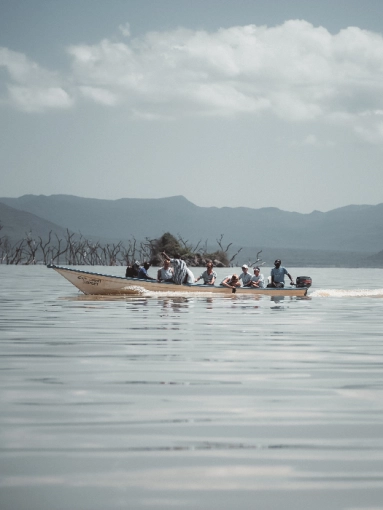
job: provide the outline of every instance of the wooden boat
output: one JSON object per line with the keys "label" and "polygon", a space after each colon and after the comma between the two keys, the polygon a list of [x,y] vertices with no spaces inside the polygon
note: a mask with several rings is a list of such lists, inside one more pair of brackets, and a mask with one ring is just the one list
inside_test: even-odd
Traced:
{"label": "wooden boat", "polygon": [[[233,289],[218,285],[189,284],[177,285],[173,283],[134,278],[128,278],[91,272],[50,264],[46,267],[52,268],[85,294],[96,295],[139,295],[149,291],[154,293],[158,292],[220,294],[231,294]],[[236,294],[246,295],[287,296],[297,296],[304,297],[307,293],[308,287],[261,288],[257,288],[237,287]]]}

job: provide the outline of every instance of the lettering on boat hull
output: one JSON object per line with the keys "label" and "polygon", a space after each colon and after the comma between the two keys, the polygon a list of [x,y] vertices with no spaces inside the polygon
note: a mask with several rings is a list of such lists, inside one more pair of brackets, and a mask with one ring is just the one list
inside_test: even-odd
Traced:
{"label": "lettering on boat hull", "polygon": [[80,275],[76,278],[81,279],[84,284],[88,284],[93,286],[97,286],[101,283],[101,279],[98,279],[86,277],[82,275]]}

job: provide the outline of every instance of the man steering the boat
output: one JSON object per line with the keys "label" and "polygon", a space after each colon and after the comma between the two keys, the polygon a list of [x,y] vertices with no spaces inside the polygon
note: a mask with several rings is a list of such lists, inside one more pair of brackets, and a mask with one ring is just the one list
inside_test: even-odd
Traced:
{"label": "man steering the boat", "polygon": [[295,285],[295,284],[291,276],[285,267],[281,266],[281,261],[280,259],[276,259],[274,263],[275,267],[271,269],[271,283],[266,286],[269,287],[275,287],[279,288],[284,287],[285,277],[286,274],[289,277],[291,285]]}

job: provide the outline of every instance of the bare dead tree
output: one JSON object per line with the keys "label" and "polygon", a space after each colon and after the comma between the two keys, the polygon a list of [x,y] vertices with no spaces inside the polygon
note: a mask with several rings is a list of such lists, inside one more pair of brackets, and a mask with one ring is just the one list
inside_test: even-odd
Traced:
{"label": "bare dead tree", "polygon": [[27,260],[25,261],[25,265],[36,264],[37,260],[37,256],[36,256],[38,249],[38,245],[36,241],[32,237],[32,233],[31,231],[27,233],[26,242],[27,245],[26,250]]}
{"label": "bare dead tree", "polygon": [[216,241],[222,252],[227,253],[230,247],[233,243],[229,243],[226,248],[223,247],[222,242],[224,235],[225,234],[221,234],[220,238],[218,239],[216,239]]}
{"label": "bare dead tree", "polygon": [[66,248],[65,252],[66,258],[66,264],[71,265],[75,264],[75,242],[73,241],[74,233],[70,233],[68,229],[67,228],[66,239]]}
{"label": "bare dead tree", "polygon": [[39,236],[38,236],[40,241],[39,244],[41,250],[43,255],[43,263],[46,264],[47,264],[47,257],[50,250],[49,251],[50,242],[51,244],[51,239],[52,231],[49,231],[48,238],[48,240],[44,243],[41,237]]}
{"label": "bare dead tree", "polygon": [[133,263],[133,259],[131,251],[131,247],[130,242],[128,247],[129,248],[127,248],[123,246],[122,249],[121,254],[121,258],[123,265],[129,266],[130,265]]}
{"label": "bare dead tree", "polygon": [[78,265],[86,264],[87,263],[86,256],[87,258],[87,253],[86,249],[87,245],[87,240],[83,238],[82,234],[80,234],[80,237],[78,241],[74,243],[73,247],[74,249],[74,256],[75,264]]}
{"label": "bare dead tree", "polygon": [[133,237],[128,241],[128,245],[127,247],[123,246],[121,248],[121,260],[122,264],[127,266],[132,265],[137,258],[137,243],[136,239]]}
{"label": "bare dead tree", "polygon": [[249,264],[250,267],[257,265],[259,266],[263,266],[265,264],[259,256],[262,252],[262,250],[261,249],[258,253],[257,251],[256,260],[254,262],[250,263]]}
{"label": "bare dead tree", "polygon": [[230,264],[234,261],[238,254],[242,251],[242,247],[240,248],[239,248],[237,252],[230,258],[229,262]]}
{"label": "bare dead tree", "polygon": [[[229,249],[232,245],[234,243],[229,243],[225,248],[222,243],[223,241],[224,234],[221,234],[220,238],[218,239],[216,239],[218,245],[223,253],[228,254]],[[242,251],[242,247],[237,250],[237,251],[229,260],[229,262],[230,266],[233,261],[234,261],[238,254]]]}
{"label": "bare dead tree", "polygon": [[199,247],[202,241],[200,240],[199,240],[195,247],[190,250],[194,253],[197,253],[199,251]]}
{"label": "bare dead tree", "polygon": [[52,262],[56,262],[58,265],[60,262],[60,256],[64,254],[67,250],[67,246],[62,248],[61,247],[62,239],[57,236],[57,234],[55,234],[56,239],[57,243],[52,249]]}
{"label": "bare dead tree", "polygon": [[83,255],[84,259],[88,265],[102,265],[102,261],[103,261],[100,244],[99,242],[93,243],[95,242],[86,241],[86,243],[84,247],[84,253]]}
{"label": "bare dead tree", "polygon": [[192,252],[192,250],[190,244],[189,245],[189,240],[184,240],[180,234],[177,234],[177,239],[179,243],[183,246],[186,251],[191,252]]}
{"label": "bare dead tree", "polygon": [[0,247],[1,249],[1,257],[0,259],[1,263],[7,263],[7,254],[9,250],[10,246],[8,245],[10,244],[8,238],[5,236],[4,235],[1,239]]}
{"label": "bare dead tree", "polygon": [[113,244],[111,245],[107,244],[105,248],[105,252],[107,265],[113,266],[117,265],[117,257],[121,250],[122,243],[121,241],[116,245],[117,244]]}
{"label": "bare dead tree", "polygon": [[[3,258],[3,254],[4,244],[6,240],[6,236],[1,236],[3,237],[0,237],[0,256],[0,263],[2,263]],[[3,228],[3,226],[0,221],[0,232]]]}
{"label": "bare dead tree", "polygon": [[140,243],[139,252],[139,259],[142,260],[150,260],[154,250],[154,246],[155,240],[151,240],[147,237],[145,241]]}
{"label": "bare dead tree", "polygon": [[6,264],[18,264],[22,261],[24,252],[24,249],[25,239],[21,239],[23,240],[19,241],[12,246],[7,254],[6,259]]}

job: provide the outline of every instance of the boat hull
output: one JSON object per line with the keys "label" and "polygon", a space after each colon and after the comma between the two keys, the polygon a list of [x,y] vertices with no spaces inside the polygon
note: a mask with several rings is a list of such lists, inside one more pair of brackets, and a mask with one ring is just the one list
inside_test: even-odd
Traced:
{"label": "boat hull", "polygon": [[[146,291],[153,292],[178,292],[216,294],[224,294],[228,295],[232,293],[232,289],[227,287],[196,284],[188,284],[178,285],[167,282],[158,282],[155,280],[145,280],[134,278],[128,278],[110,275],[106,275],[59,266],[50,265],[47,267],[52,268],[65,278],[82,292],[88,295],[140,295]],[[248,288],[238,287],[235,294],[248,295],[289,296],[298,296],[302,297],[306,295],[308,288],[285,287],[283,288]]]}

